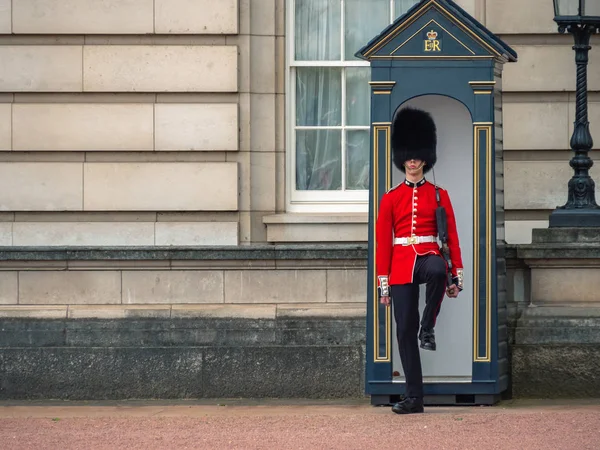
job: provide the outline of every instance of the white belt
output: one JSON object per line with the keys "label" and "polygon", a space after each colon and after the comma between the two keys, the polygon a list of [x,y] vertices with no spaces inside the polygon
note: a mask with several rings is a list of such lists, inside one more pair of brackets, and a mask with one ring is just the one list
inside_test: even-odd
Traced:
{"label": "white belt", "polygon": [[394,245],[401,245],[405,246],[418,244],[423,243],[430,243],[437,242],[437,236],[412,236],[410,237],[403,237],[394,239]]}

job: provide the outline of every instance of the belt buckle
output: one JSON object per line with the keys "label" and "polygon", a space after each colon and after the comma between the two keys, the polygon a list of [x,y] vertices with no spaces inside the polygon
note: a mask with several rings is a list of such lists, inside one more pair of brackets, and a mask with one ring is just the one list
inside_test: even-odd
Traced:
{"label": "belt buckle", "polygon": [[412,236],[407,238],[407,245],[413,245],[418,244],[418,237],[416,236]]}

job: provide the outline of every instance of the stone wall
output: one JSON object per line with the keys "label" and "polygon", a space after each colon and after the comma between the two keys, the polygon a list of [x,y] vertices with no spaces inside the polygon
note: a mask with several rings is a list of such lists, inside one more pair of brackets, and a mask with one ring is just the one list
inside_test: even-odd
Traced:
{"label": "stone wall", "polygon": [[283,2],[268,1],[112,0],[108,2],[48,0],[0,1],[0,195],[0,246],[120,245],[234,245],[265,240],[266,231],[260,220],[263,214],[276,212],[276,168],[283,164],[283,129],[276,130],[275,116],[282,116],[283,95],[282,72],[275,62],[284,60],[276,35],[283,31]]}
{"label": "stone wall", "polygon": [[[286,212],[285,83],[285,2],[281,0],[174,1],[114,0],[103,6],[91,0],[67,3],[57,0],[0,1],[0,8],[0,140],[0,234],[0,245],[231,245],[254,242],[313,242],[366,241],[367,214],[291,214]],[[506,229],[508,244],[531,242],[531,228],[547,226],[548,212],[566,200],[566,184],[571,174],[569,142],[574,120],[575,63],[571,35],[557,35],[551,3],[545,0],[519,1],[459,0],[459,4],[518,51],[519,62],[505,66],[502,87]],[[590,118],[592,129],[600,122],[600,62],[596,50],[600,41],[594,37],[589,66]],[[59,237],[66,228],[70,236]]]}
{"label": "stone wall", "polygon": [[365,245],[254,246],[248,247],[61,248],[32,249],[25,247],[0,249],[0,399],[90,399],[242,397],[360,397],[364,394],[366,257]]}

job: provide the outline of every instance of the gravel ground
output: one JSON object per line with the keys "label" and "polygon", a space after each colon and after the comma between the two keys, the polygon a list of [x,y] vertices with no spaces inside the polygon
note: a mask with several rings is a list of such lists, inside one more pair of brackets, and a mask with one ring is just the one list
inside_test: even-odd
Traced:
{"label": "gravel ground", "polygon": [[245,403],[238,402],[203,404],[174,403],[160,404],[152,402],[100,404],[30,403],[0,403],[0,446],[3,450],[22,449],[199,449],[389,449],[543,449],[600,449],[600,401],[560,403],[554,402],[512,402],[493,407],[429,407],[424,414],[405,416],[394,415],[388,407],[372,407],[364,402],[333,403],[290,401]]}

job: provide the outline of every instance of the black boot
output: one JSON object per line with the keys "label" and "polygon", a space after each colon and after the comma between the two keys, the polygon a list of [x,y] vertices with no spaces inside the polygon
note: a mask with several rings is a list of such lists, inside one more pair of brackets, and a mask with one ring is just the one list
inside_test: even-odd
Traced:
{"label": "black boot", "polygon": [[392,407],[392,411],[397,414],[406,414],[423,413],[424,411],[423,401],[422,398],[410,397],[405,399],[402,401],[397,403]]}
{"label": "black boot", "polygon": [[421,328],[419,335],[419,339],[421,342],[420,347],[426,350],[436,351],[435,333],[433,329],[428,330]]}

